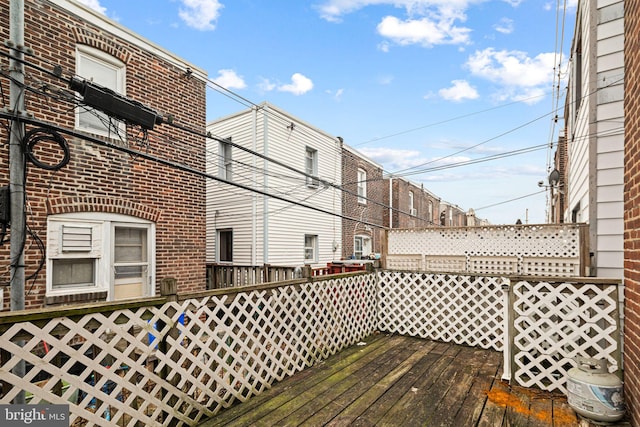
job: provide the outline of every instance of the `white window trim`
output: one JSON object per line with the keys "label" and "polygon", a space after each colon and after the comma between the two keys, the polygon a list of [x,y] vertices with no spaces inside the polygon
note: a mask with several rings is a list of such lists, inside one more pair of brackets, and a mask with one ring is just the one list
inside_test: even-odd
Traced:
{"label": "white window trim", "polygon": [[[303,249],[303,258],[306,264],[306,262],[308,262],[317,263],[319,258],[318,250],[319,246],[319,239],[318,235],[309,234],[305,234],[304,236]],[[314,237],[313,238],[313,255],[312,259],[310,259],[306,258],[306,249],[307,251],[306,241],[308,236]]]}
{"label": "white window trim", "polygon": [[[80,63],[82,57],[90,58],[95,61],[103,63],[104,65],[114,69],[116,73],[117,86],[114,90],[121,95],[126,96],[126,65],[118,59],[98,49],[81,44],[76,46],[76,74],[81,78],[90,78],[87,76],[83,76]],[[80,126],[80,113],[83,107],[77,107],[75,114],[75,128],[82,131],[98,135],[110,137],[114,134],[107,129],[102,131],[97,129]],[[120,124],[118,130],[121,135],[125,135],[125,129],[123,124]]]}
{"label": "white window trim", "polygon": [[367,171],[361,168],[358,168],[357,173],[357,185],[358,203],[363,204],[367,203]]}
{"label": "white window trim", "polygon": [[[362,252],[360,256],[361,257],[370,255],[372,252],[372,241],[371,236],[367,235],[355,235],[354,238],[354,249],[353,254],[356,258],[357,259],[361,259],[357,257],[355,247],[356,249],[356,242],[359,238],[360,239],[362,243]],[[369,252],[365,254],[365,240],[369,242],[368,248]]]}
{"label": "white window trim", "polygon": [[[314,177],[318,177],[318,161],[319,163],[318,155],[319,157],[318,150],[312,147],[306,146],[305,149],[305,171],[307,175],[311,175]],[[319,185],[319,179],[315,178],[306,177],[306,183],[307,187],[312,188],[317,188]],[[311,165],[309,167],[308,161],[311,157]]]}
{"label": "white window trim", "polygon": [[[112,214],[96,212],[88,212],[86,213],[73,213],[50,216],[47,220],[47,243],[57,240],[52,238],[52,233],[54,233],[64,225],[85,226],[91,225],[95,233],[94,246],[91,252],[74,252],[62,254],[62,250],[58,252],[48,243],[47,254],[46,296],[55,296],[79,294],[91,292],[107,291],[107,300],[112,301],[114,296],[113,279],[114,272],[113,265],[113,243],[115,226],[139,227],[148,229],[148,274],[149,280],[145,296],[155,296],[156,262],[156,228],[153,222],[134,217],[118,214]],[[61,289],[53,289],[52,278],[52,265],[54,259],[73,259],[96,258],[95,277],[95,286],[72,287]]]}

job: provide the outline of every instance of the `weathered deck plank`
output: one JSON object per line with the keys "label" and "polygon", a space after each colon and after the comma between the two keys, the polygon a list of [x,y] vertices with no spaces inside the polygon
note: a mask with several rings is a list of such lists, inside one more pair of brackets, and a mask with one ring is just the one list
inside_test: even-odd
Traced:
{"label": "weathered deck plank", "polygon": [[406,337],[377,334],[367,338],[361,345],[354,345],[318,364],[282,381],[260,395],[235,405],[202,424],[201,427],[223,426],[401,426],[426,425],[430,426],[527,427],[577,427],[579,423],[575,413],[567,406],[565,396],[511,386],[499,378],[502,371],[502,353]]}

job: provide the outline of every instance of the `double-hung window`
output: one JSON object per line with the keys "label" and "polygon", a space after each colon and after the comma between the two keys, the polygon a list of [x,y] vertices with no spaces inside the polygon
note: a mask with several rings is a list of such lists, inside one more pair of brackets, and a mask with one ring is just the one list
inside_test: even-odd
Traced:
{"label": "double-hung window", "polygon": [[306,147],[305,156],[305,171],[307,175],[311,175],[306,177],[306,186],[314,188],[318,187],[319,182],[317,178],[311,178],[313,177],[317,177],[318,173],[318,151],[310,147]]}
{"label": "double-hung window", "polygon": [[[125,64],[116,58],[100,50],[84,45],[78,45],[76,52],[76,74],[81,78],[92,82],[120,94],[125,95]],[[105,136],[112,136],[116,134],[122,135],[124,129],[120,127],[117,123],[110,120],[108,116],[104,113],[87,106],[82,106],[77,109],[76,116],[76,128],[95,134]]]}
{"label": "double-hung window", "polygon": [[304,240],[304,261],[312,263],[317,262],[318,258],[317,250],[318,242],[318,235],[305,235]]}
{"label": "double-hung window", "polygon": [[363,169],[358,169],[357,174],[357,185],[358,203],[366,204],[367,198],[367,172]]}
{"label": "double-hung window", "polygon": [[219,141],[219,177],[226,180],[231,181],[232,179],[232,145],[227,142]]}
{"label": "double-hung window", "polygon": [[414,205],[414,193],[411,191],[410,190],[408,194],[409,196],[409,211],[410,215],[415,216],[417,215],[417,210]]}

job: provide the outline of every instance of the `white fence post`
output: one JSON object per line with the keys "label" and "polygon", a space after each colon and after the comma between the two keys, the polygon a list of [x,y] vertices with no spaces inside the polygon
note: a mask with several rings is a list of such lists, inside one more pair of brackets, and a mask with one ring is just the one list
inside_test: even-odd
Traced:
{"label": "white fence post", "polygon": [[502,380],[511,381],[512,351],[512,341],[511,326],[513,317],[510,294],[510,280],[507,278],[503,278],[504,282],[502,283],[503,299],[503,320],[504,324],[503,355],[503,371]]}

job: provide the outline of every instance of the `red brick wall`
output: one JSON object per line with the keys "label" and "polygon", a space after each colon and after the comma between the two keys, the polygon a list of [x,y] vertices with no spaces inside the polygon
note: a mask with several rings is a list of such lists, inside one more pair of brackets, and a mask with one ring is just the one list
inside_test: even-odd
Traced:
{"label": "red brick wall", "polygon": [[[27,188],[28,208],[27,224],[46,243],[46,221],[49,214],[62,212],[89,211],[119,213],[154,220],[156,224],[156,285],[163,278],[177,278],[180,293],[205,289],[205,195],[204,178],[80,139],[68,138],[71,154],[71,162],[60,171],[50,172],[28,164]],[[55,63],[62,67],[64,77],[70,77],[75,72],[75,49],[77,44],[88,44],[121,59],[126,65],[126,96],[163,113],[173,114],[175,122],[205,133],[205,82],[185,75],[184,70],[121,39],[117,39],[106,31],[57,8],[46,1],[26,0],[25,5],[25,44],[34,50],[35,56],[27,59],[49,70]],[[145,151],[152,156],[182,164],[201,171],[205,169],[205,139],[166,125],[160,125],[148,133],[148,145],[138,146],[133,138],[122,144]],[[37,118],[67,129],[74,128],[74,108],[68,103],[27,92],[26,97],[27,110]],[[45,291],[45,270],[35,282],[26,283],[26,307],[33,308],[42,304]],[[53,89],[67,89],[64,83],[26,66],[26,84],[35,87],[47,83]],[[0,248],[0,284],[8,293],[9,271],[8,258],[9,246],[8,242]],[[29,240],[25,255],[27,276],[33,273],[42,255]],[[8,40],[8,7],[0,7],[0,39]],[[0,168],[0,185],[8,184],[8,151],[6,145],[0,152],[4,167]],[[0,129],[0,138],[5,143],[7,136],[4,127]],[[7,78],[1,78],[3,92],[7,94]],[[3,107],[8,107],[6,98],[2,98]],[[7,62],[2,58],[3,68]]]}
{"label": "red brick wall", "polygon": [[639,5],[640,0],[626,0],[625,5],[625,118],[625,192],[624,196],[625,210],[624,256],[625,278],[625,346],[624,361],[625,373],[624,377],[625,393],[629,412],[634,426],[640,425],[640,125],[640,88],[638,81],[640,70],[640,27],[638,23],[640,11]]}
{"label": "red brick wall", "polygon": [[[393,192],[392,196],[394,209],[393,214],[393,228],[418,228],[427,227],[439,224],[439,217],[441,208],[439,199],[434,197],[423,188],[403,179],[393,178]],[[418,211],[415,216],[410,215],[409,208],[410,210],[409,194],[410,190],[414,195],[414,208]],[[428,208],[430,200],[433,206],[432,214],[430,217]],[[388,192],[388,181],[387,179],[386,191]],[[388,218],[385,223],[388,225]],[[386,199],[388,202],[388,193]]]}
{"label": "red brick wall", "polygon": [[[342,208],[344,217],[357,218],[370,224],[379,225],[380,227],[371,226],[359,221],[343,219],[342,224],[342,258],[347,259],[354,254],[354,235],[367,235],[372,238],[372,253],[381,253],[381,240],[384,217],[389,214],[385,206],[385,188],[382,169],[347,149],[342,150],[342,185],[344,189],[342,196]],[[358,203],[357,191],[358,169],[366,170],[367,178],[366,194],[367,204]]]}

